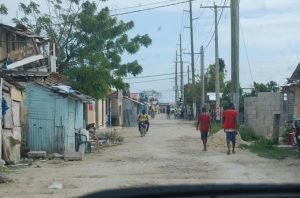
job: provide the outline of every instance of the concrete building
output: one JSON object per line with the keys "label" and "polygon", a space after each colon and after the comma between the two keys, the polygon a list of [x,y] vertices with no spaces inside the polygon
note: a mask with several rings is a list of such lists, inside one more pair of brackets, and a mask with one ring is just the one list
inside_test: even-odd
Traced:
{"label": "concrete building", "polygon": [[267,137],[271,138],[273,134],[273,130],[274,118],[275,114],[280,116],[280,123],[281,129],[280,131],[282,134],[284,125],[285,117],[283,106],[283,93],[265,92],[260,92],[257,97],[246,97],[244,100],[244,110],[245,126],[249,127],[255,131],[256,135]]}

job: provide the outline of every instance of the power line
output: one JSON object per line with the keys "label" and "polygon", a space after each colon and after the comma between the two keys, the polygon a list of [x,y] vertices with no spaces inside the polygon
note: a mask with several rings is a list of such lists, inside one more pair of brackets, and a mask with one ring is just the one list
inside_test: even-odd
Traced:
{"label": "power line", "polygon": [[[224,9],[225,4],[226,6],[226,1],[228,0],[224,0],[224,3],[221,10],[221,13],[218,20],[217,25],[219,25],[220,20],[221,20]],[[215,34],[215,33],[214,31],[210,39],[210,40],[207,45],[206,45],[202,45],[206,47],[203,48],[205,49],[208,47],[209,47],[210,44],[213,39],[213,38]],[[213,25],[212,28],[210,32],[213,30]],[[203,43],[205,44],[205,42]]]}
{"label": "power line", "polygon": [[[175,78],[173,77],[169,78],[166,78],[156,79],[143,81],[131,82],[128,84],[132,84],[145,83],[158,81],[169,80],[173,80],[174,79],[175,81]],[[188,74],[183,75],[185,76]]]}
{"label": "power line", "polygon": [[[154,75],[140,76],[135,77],[131,78],[124,78],[127,79],[131,79],[144,78],[148,78],[162,76],[174,75],[176,73],[172,72],[174,73],[170,73],[158,74]],[[185,71],[184,73],[186,73]]]}
{"label": "power line", "polygon": [[172,78],[168,78],[158,79],[150,80],[146,81],[132,82],[129,84],[134,84],[145,83],[157,81],[170,80],[175,78],[173,76]]}
{"label": "power line", "polygon": [[250,73],[250,74],[252,81],[253,83],[254,81],[254,80],[252,72],[251,65],[249,59],[248,52],[245,40],[242,26],[241,21],[240,23],[240,29],[242,34],[242,38],[243,42],[246,55],[248,65]]}
{"label": "power line", "polygon": [[[203,14],[205,10],[206,9],[201,9],[201,8],[200,6],[199,14],[197,18],[200,18]],[[198,30],[196,32],[196,33],[197,35],[200,30],[200,28],[197,29],[197,27],[199,23],[199,19],[198,21],[195,25],[195,28],[193,28]],[[207,6],[210,0],[207,0],[205,4],[205,6]],[[200,4],[201,6],[203,5],[201,4]]]}
{"label": "power line", "polygon": [[146,6],[154,5],[170,2],[177,1],[179,0],[169,0],[165,1],[162,1],[145,4],[142,4],[134,6],[125,7],[121,8],[111,9],[111,11],[125,10],[127,9],[138,8]]}
{"label": "power line", "polygon": [[[169,4],[159,6],[147,8],[143,9],[137,10],[126,12],[114,14],[110,15],[112,16],[117,16],[129,14],[140,12],[145,11],[156,9],[166,7],[168,7],[180,4],[188,3],[190,1],[183,1],[181,2],[180,2]],[[197,0],[192,0],[195,1]]]}

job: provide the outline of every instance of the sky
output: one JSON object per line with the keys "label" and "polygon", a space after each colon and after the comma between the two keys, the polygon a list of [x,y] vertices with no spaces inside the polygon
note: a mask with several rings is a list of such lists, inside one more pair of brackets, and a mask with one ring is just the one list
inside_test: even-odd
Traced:
{"label": "sky", "polygon": [[[300,60],[300,0],[240,0],[240,83],[243,88],[250,88],[254,82],[266,83],[272,80],[277,82],[279,85],[283,85],[288,77],[290,77]],[[123,55],[124,62],[134,60],[138,60],[143,67],[143,73],[138,76],[144,76],[166,74],[170,75],[152,77],[138,78],[130,77],[126,78],[126,82],[130,83],[131,92],[139,92],[145,90],[153,89],[162,93],[162,97],[159,101],[169,102],[173,102],[175,94],[174,90],[175,84],[174,74],[175,70],[175,59],[176,49],[179,53],[179,34],[182,34],[182,46],[187,54],[183,54],[184,68],[184,82],[187,83],[187,68],[191,60],[190,51],[190,36],[189,27],[188,3],[184,3],[178,5],[140,12],[117,16],[118,19],[126,21],[132,20],[135,24],[135,28],[127,33],[131,36],[138,34],[148,34],[152,39],[152,45],[147,48],[142,48],[136,55]],[[193,18],[198,18],[193,21],[194,32],[194,45],[195,53],[199,53],[202,44],[205,48],[205,56],[204,61],[206,70],[209,64],[213,64],[215,59],[214,54],[214,39],[211,40],[214,29],[214,13],[212,9],[199,8],[206,5],[211,6],[214,2],[218,5],[230,5],[230,0],[195,0],[193,3]],[[116,14],[184,1],[186,0],[108,0],[108,2],[99,2],[99,9],[107,6],[111,9],[111,14]],[[227,71],[226,80],[230,80],[231,66],[230,21],[230,9],[226,8],[223,11],[219,9],[218,16],[222,15],[219,25],[219,57],[224,59]],[[2,22],[12,25],[10,19],[18,14],[17,8],[20,1],[16,0],[1,0],[8,8],[9,15],[1,18]],[[195,74],[200,75],[200,59],[198,54],[195,54]],[[41,10],[47,10],[42,3],[41,4]],[[30,0],[25,0],[21,2],[27,2]],[[39,3],[45,0],[38,0]],[[153,5],[144,6],[152,3]]]}

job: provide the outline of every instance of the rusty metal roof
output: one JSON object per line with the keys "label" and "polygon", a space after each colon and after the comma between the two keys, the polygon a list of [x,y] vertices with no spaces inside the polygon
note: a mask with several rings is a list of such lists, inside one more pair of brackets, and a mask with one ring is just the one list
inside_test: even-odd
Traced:
{"label": "rusty metal roof", "polygon": [[26,29],[26,30],[15,27],[10,26],[2,23],[0,23],[0,27],[2,27],[6,30],[10,32],[12,32],[16,34],[24,37],[33,38],[37,38],[45,41],[49,39],[48,38],[37,35],[35,35],[35,34],[31,32]]}

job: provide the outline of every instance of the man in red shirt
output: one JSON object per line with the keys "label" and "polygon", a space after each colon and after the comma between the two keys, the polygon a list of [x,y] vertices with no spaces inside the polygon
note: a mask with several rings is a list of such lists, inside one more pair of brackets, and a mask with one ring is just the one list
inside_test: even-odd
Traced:
{"label": "man in red shirt", "polygon": [[234,105],[235,104],[231,103],[229,104],[229,108],[223,112],[223,123],[222,127],[226,133],[227,144],[228,150],[227,154],[230,154],[230,140],[232,143],[232,151],[233,155],[235,152],[235,148],[237,129],[237,118],[238,114],[234,107]]}
{"label": "man in red shirt", "polygon": [[199,114],[198,119],[197,126],[197,130],[199,129],[199,125],[200,123],[200,127],[201,137],[204,147],[203,151],[207,151],[207,146],[206,148],[207,142],[208,131],[209,131],[211,127],[210,122],[210,117],[208,113],[207,115],[206,108],[202,108],[202,113]]}

